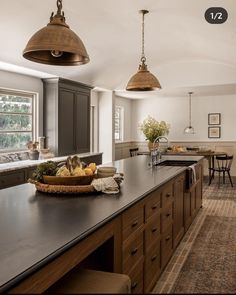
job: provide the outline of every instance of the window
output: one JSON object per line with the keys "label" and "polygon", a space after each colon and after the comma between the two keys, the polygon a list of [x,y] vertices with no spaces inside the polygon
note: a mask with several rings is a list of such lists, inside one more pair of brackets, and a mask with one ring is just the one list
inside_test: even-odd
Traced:
{"label": "window", "polygon": [[115,141],[123,141],[123,133],[124,127],[123,129],[124,119],[124,108],[120,106],[115,106]]}
{"label": "window", "polygon": [[31,140],[34,140],[36,136],[35,119],[35,95],[27,93],[12,91],[4,90],[0,89],[0,152],[10,151],[17,150],[22,150],[26,149],[26,143]]}

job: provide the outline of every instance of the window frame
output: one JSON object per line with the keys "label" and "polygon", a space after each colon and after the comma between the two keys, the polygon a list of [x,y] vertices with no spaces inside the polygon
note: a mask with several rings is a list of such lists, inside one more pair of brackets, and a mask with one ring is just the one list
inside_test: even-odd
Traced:
{"label": "window frame", "polygon": [[[31,98],[32,100],[32,106],[31,104],[32,109],[31,113],[23,113],[21,114],[23,115],[30,115],[32,119],[32,126],[31,131],[3,131],[0,132],[1,134],[8,133],[26,133],[28,132],[32,134],[32,141],[36,141],[38,137],[38,127],[39,129],[38,122],[38,93],[28,91],[11,89],[7,88],[1,88],[0,86],[0,95],[7,95],[18,96],[26,98]],[[0,149],[0,154],[8,153],[11,152],[15,152],[26,151],[27,147],[23,148],[17,148],[19,149],[14,148],[4,149]],[[1,114],[18,114],[18,115],[22,113],[20,113],[8,112],[1,112]]]}
{"label": "window frame", "polygon": [[[119,105],[115,105],[114,120],[114,135],[115,143],[123,142],[124,140],[124,107]],[[115,123],[116,119],[115,117],[116,109],[119,109],[120,110],[119,114],[120,112],[119,125],[119,139],[116,139],[115,136]]]}

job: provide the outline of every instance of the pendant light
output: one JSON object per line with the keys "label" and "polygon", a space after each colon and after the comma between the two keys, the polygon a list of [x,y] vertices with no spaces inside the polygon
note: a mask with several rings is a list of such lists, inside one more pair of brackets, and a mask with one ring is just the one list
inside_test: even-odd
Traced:
{"label": "pendant light", "polygon": [[159,89],[161,88],[160,84],[158,80],[153,74],[148,71],[146,63],[146,59],[144,51],[144,15],[150,12],[147,10],[141,10],[140,12],[142,15],[142,47],[141,62],[139,66],[138,71],[135,75],[132,76],[127,85],[126,90],[133,91],[147,91]]}
{"label": "pendant light", "polygon": [[194,128],[192,127],[191,120],[191,95],[194,93],[192,92],[187,93],[189,94],[189,126],[188,126],[184,129],[184,133],[187,134],[194,134],[195,132],[194,133]]}
{"label": "pendant light", "polygon": [[62,0],[57,0],[57,13],[55,14],[52,12],[48,25],[44,27],[33,35],[26,46],[23,52],[23,57],[31,61],[44,64],[65,66],[78,65],[85,64],[89,62],[89,57],[87,53],[84,45],[80,38],[69,28],[65,21],[64,12],[62,12]]}

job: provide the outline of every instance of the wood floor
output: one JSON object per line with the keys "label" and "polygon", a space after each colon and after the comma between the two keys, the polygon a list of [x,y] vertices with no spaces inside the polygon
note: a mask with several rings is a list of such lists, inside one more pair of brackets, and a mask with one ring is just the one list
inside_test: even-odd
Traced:
{"label": "wood floor", "polygon": [[[190,227],[185,236],[176,250],[175,254],[170,261],[165,270],[161,276],[154,289],[152,293],[173,293],[173,289],[177,279],[180,275],[189,253],[193,246],[196,238],[207,216],[231,217],[236,218],[236,179],[233,179],[234,187],[232,188],[227,180],[225,184],[218,187],[218,182],[213,182],[209,187],[206,181],[204,182],[203,193],[203,207],[200,211],[192,225]],[[182,293],[188,293],[188,289],[180,291]],[[209,290],[208,294],[209,293],[213,293],[213,290]]]}

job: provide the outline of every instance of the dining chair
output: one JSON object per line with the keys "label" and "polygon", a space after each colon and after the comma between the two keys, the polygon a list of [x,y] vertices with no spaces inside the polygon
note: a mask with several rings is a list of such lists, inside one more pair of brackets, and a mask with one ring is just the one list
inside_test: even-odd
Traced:
{"label": "dining chair", "polygon": [[131,157],[137,156],[137,155],[139,148],[131,148],[133,149],[129,149],[130,154],[130,158]]}
{"label": "dining chair", "polygon": [[214,177],[215,172],[218,172],[219,177],[218,180],[218,186],[220,186],[221,174],[222,172],[223,176],[223,184],[225,184],[225,176],[227,172],[232,188],[233,187],[233,183],[231,178],[230,171],[233,160],[233,155],[230,156],[226,155],[224,156],[216,156],[216,167],[212,168],[212,173],[210,178],[209,185],[210,185],[212,180]]}

